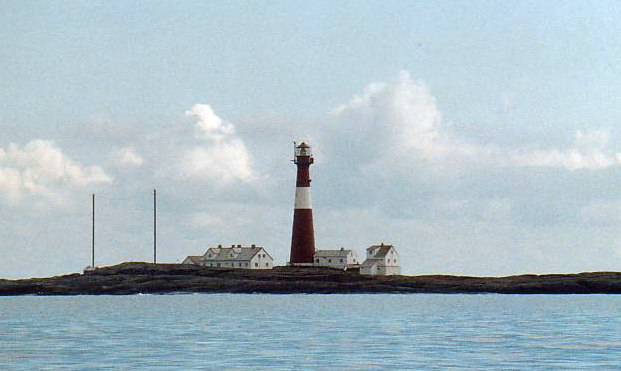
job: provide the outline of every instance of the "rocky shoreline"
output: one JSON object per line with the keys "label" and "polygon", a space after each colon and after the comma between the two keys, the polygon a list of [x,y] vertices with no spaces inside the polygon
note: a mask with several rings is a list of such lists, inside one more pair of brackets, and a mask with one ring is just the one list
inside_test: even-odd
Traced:
{"label": "rocky shoreline", "polygon": [[524,275],[504,277],[470,277],[441,275],[374,277],[362,276],[355,272],[326,268],[300,267],[277,267],[272,270],[250,270],[204,267],[175,264],[124,263],[118,265],[100,268],[90,274],[73,274],[55,277],[14,280],[0,280],[0,296],[19,295],[121,295],[140,294],[208,293],[337,294],[366,293],[488,293],[511,294],[621,294],[621,272],[594,272],[573,274]]}

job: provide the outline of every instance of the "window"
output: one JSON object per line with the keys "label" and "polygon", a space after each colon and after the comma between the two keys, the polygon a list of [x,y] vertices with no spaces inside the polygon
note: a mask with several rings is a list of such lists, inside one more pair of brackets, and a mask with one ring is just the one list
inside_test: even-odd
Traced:
{"label": "window", "polygon": [[316,259],[316,263],[319,263],[320,260],[318,259]]}
{"label": "window", "polygon": [[390,259],[387,259],[387,262],[390,263]]}
{"label": "window", "polygon": [[267,255],[263,254],[262,257],[265,258],[266,256]]}
{"label": "window", "polygon": [[266,262],[265,265],[267,267],[269,267],[269,263]]}
{"label": "window", "polygon": [[255,262],[255,267],[258,267],[258,263]]}
{"label": "window", "polygon": [[217,267],[221,267],[221,263],[217,263]]}
{"label": "window", "polygon": [[241,262],[239,262],[238,265],[240,268],[242,266]]}
{"label": "window", "polygon": [[247,267],[248,266],[248,262],[245,262],[245,266]]}
{"label": "window", "polygon": [[395,258],[394,262],[395,266],[397,264],[397,260]]}
{"label": "window", "polygon": [[331,262],[331,259],[328,259],[328,262]]}
{"label": "window", "polygon": [[341,257],[340,262],[341,263],[343,263],[343,259]]}

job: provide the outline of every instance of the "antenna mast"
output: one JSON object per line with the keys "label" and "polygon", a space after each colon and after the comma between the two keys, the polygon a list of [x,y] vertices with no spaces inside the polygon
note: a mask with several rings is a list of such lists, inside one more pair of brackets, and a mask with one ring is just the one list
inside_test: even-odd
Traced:
{"label": "antenna mast", "polygon": [[92,197],[92,250],[91,263],[91,267],[94,267],[95,245],[95,195],[93,192]]}
{"label": "antenna mast", "polygon": [[156,189],[154,189],[153,192],[153,212],[154,210],[153,219],[153,263],[157,265],[157,255],[156,251],[157,243],[157,222],[156,218],[157,216],[156,193]]}

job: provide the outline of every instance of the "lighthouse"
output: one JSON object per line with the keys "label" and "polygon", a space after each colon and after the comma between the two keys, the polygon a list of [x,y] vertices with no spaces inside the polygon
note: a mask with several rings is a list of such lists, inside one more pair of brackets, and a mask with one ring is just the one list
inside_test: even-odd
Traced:
{"label": "lighthouse", "polygon": [[290,258],[290,265],[301,264],[312,264],[315,251],[314,231],[313,224],[311,199],[310,182],[311,182],[309,169],[314,160],[310,146],[304,142],[298,145],[294,141],[294,157],[293,161],[297,167],[296,189],[295,196],[293,224]]}

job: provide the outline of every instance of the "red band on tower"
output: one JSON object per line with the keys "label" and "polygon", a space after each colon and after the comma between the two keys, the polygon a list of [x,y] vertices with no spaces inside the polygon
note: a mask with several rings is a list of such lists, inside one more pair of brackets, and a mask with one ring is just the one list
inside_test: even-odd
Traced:
{"label": "red band on tower", "polygon": [[290,264],[303,263],[313,263],[313,258],[315,251],[314,230],[313,226],[312,209],[310,187],[310,176],[309,167],[314,161],[312,155],[310,146],[303,142],[295,147],[294,162],[297,166],[297,174],[293,226],[290,259]]}

